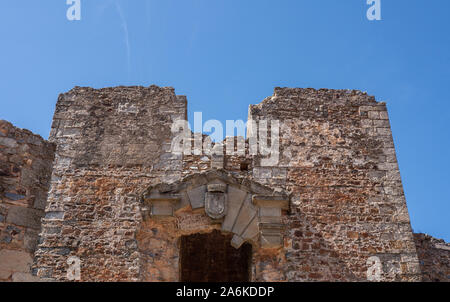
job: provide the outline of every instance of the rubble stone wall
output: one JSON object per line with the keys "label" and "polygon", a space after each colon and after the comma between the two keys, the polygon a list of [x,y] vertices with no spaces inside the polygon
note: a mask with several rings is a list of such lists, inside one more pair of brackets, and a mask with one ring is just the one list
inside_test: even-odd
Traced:
{"label": "rubble stone wall", "polygon": [[[222,161],[203,155],[177,155],[170,151],[174,135],[171,130],[174,121],[187,118],[187,102],[184,96],[176,96],[173,88],[149,87],[121,87],[98,89],[76,87],[60,96],[57,103],[49,141],[57,146],[44,216],[42,220],[41,239],[35,254],[33,273],[43,280],[68,280],[69,260],[73,255],[81,260],[81,281],[175,281],[179,279],[179,235],[211,232],[221,228],[200,209],[183,208],[168,220],[143,217],[142,193],[151,186],[177,183],[186,177],[217,168],[237,181],[258,183],[280,194],[289,194],[290,210],[282,215],[285,226],[283,232],[284,241],[281,247],[264,249],[257,247],[252,252],[252,281],[366,281],[370,270],[379,264],[379,281],[418,281],[422,278],[396,157],[386,105],[359,91],[276,88],[273,96],[266,98],[261,104],[249,106],[249,120],[280,123],[280,160],[267,161],[267,157],[250,155],[248,138],[246,155],[226,155]],[[3,222],[8,216],[2,201],[0,226],[8,227]],[[3,129],[0,140],[8,135]],[[7,144],[14,145],[10,140],[4,140]],[[2,150],[12,149],[7,145]],[[13,190],[13,194],[24,194]]]}
{"label": "rubble stone wall", "polygon": [[422,275],[422,281],[427,282],[450,282],[450,244],[442,240],[437,239],[425,234],[414,234],[415,241]]}
{"label": "rubble stone wall", "polygon": [[11,123],[1,120],[0,125],[0,281],[29,281],[34,280],[31,274],[31,267],[33,256],[37,243],[47,197],[54,154],[54,145],[27,130],[23,130],[15,127]]}
{"label": "rubble stone wall", "polygon": [[253,179],[262,184],[291,193],[291,210],[285,236],[286,243],[279,263],[270,262],[260,264],[262,270],[275,270],[283,273],[283,279],[291,281],[366,281],[368,269],[375,263],[371,257],[376,257],[381,269],[379,280],[388,281],[420,281],[420,271],[388,117],[386,105],[359,91],[276,88],[273,96],[267,98],[260,104],[249,107],[249,120],[280,121],[280,158],[277,164],[263,166],[261,157],[255,157],[252,165]]}
{"label": "rubble stone wall", "polygon": [[173,88],[148,87],[121,87],[101,89],[83,88],[77,87],[59,97],[56,107],[50,138],[57,146],[49,195],[44,219],[42,225],[42,239],[36,254],[35,270],[38,276],[45,280],[67,280],[68,260],[73,255],[81,260],[81,281],[133,281],[140,280],[140,256],[136,240],[136,233],[142,220],[139,203],[139,193],[152,184],[175,181],[181,176],[182,159],[170,152],[172,136],[171,125],[175,119],[186,119],[186,98],[175,95]]}

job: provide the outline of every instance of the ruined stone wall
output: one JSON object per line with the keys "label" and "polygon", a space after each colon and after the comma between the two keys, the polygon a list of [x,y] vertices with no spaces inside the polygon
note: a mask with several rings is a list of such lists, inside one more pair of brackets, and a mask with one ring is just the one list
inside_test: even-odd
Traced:
{"label": "ruined stone wall", "polygon": [[427,282],[450,282],[450,244],[442,240],[437,239],[425,234],[414,234],[414,238],[418,255],[422,277],[422,281]]}
{"label": "ruined stone wall", "polygon": [[168,219],[146,218],[141,198],[144,190],[158,184],[169,184],[210,169],[221,169],[236,182],[261,184],[280,194],[290,193],[290,211],[284,214],[284,246],[264,249],[254,246],[252,261],[252,281],[366,281],[370,258],[376,256],[381,265],[380,281],[414,281],[420,279],[419,265],[404,196],[385,104],[376,102],[374,98],[358,91],[275,88],[275,94],[249,109],[249,120],[281,121],[280,160],[269,164],[260,156],[245,155],[226,156],[222,160],[204,155],[180,156],[171,152],[172,139],[171,126],[175,120],[186,118],[186,98],[174,95],[174,89],[151,86],[96,89],[77,87],[59,97],[49,140],[57,145],[50,190],[42,224],[41,242],[36,252],[35,273],[45,280],[67,280],[68,258],[76,255],[81,261],[81,281],[119,281],[123,280],[176,281],[179,277],[179,236],[218,230],[220,226],[206,215],[204,209],[194,209],[187,203]]}
{"label": "ruined stone wall", "polygon": [[44,280],[67,280],[68,259],[73,255],[81,259],[81,281],[105,281],[140,280],[141,261],[135,236],[142,220],[138,197],[145,188],[155,183],[176,181],[181,175],[181,157],[173,155],[170,151],[172,137],[171,126],[175,119],[186,119],[186,98],[175,95],[173,88],[148,87],[121,87],[101,89],[82,88],[78,87],[60,96],[57,103],[50,138],[57,146],[49,196],[42,224],[41,242],[36,253],[35,273]]}
{"label": "ruined stone wall", "polygon": [[54,154],[54,145],[47,142],[39,136],[33,134],[29,131],[14,127],[11,123],[0,120],[0,127],[0,281],[27,281],[34,280],[30,270],[33,256],[38,240],[38,236],[41,225],[41,217],[43,216],[49,185]]}
{"label": "ruined stone wall", "polygon": [[249,119],[255,120],[280,121],[280,160],[277,164],[262,166],[260,156],[253,160],[253,179],[262,184],[291,193],[291,208],[285,235],[285,247],[278,255],[278,262],[269,257],[266,262],[260,263],[259,268],[267,277],[259,281],[270,280],[278,271],[279,279],[293,281],[367,281],[368,257],[376,256],[381,261],[382,269],[380,279],[386,281],[407,281],[420,280],[420,272],[391,132],[385,104],[376,102],[374,98],[358,91],[336,90],[292,89],[276,88],[274,94],[258,105],[250,106]]}

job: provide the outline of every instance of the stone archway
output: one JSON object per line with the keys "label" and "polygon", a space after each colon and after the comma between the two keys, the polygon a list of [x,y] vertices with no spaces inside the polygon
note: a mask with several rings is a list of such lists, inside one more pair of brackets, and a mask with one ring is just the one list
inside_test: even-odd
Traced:
{"label": "stone archway", "polygon": [[[159,281],[176,281],[183,280],[184,276],[194,276],[194,280],[200,280],[195,274],[195,266],[190,274],[183,274],[184,267],[187,254],[183,254],[183,244],[190,244],[187,238],[204,237],[220,243],[215,249],[210,249],[209,253],[214,254],[210,261],[227,262],[228,256],[233,257],[234,253],[228,250],[225,244],[238,251],[244,246],[251,244],[253,252],[268,249],[281,249],[284,244],[284,231],[283,216],[289,209],[289,201],[288,196],[246,179],[237,179],[223,170],[214,170],[205,173],[201,173],[187,177],[181,181],[171,184],[158,184],[147,189],[142,196],[142,213],[144,218],[143,225],[137,237],[140,251],[143,256],[144,273],[148,273],[146,280]],[[228,275],[241,279],[245,279],[242,273],[233,272]],[[225,236],[228,241],[222,244],[220,240],[219,236]],[[217,272],[213,270],[209,272],[213,277]],[[196,250],[198,254],[208,250]],[[251,281],[250,272],[247,276]],[[213,234],[217,235],[215,239]]]}

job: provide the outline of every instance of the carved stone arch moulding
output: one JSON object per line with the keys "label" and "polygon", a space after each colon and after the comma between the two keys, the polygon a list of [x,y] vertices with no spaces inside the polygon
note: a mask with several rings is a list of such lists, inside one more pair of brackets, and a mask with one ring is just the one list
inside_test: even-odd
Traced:
{"label": "carved stone arch moulding", "polygon": [[216,170],[189,176],[178,182],[171,184],[158,184],[147,189],[142,196],[143,212],[144,219],[161,218],[174,216],[177,210],[189,206],[194,210],[204,208],[206,214],[217,223],[221,223],[221,231],[234,233],[231,243],[233,247],[238,248],[247,241],[259,244],[261,248],[275,248],[283,246],[283,238],[284,228],[282,215],[289,210],[289,199],[287,195],[275,191],[258,183],[244,179],[237,179],[223,170]]}

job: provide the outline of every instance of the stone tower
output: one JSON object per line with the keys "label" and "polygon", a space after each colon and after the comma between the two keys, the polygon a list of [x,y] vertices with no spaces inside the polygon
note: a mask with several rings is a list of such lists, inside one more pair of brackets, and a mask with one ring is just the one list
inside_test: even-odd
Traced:
{"label": "stone tower", "polygon": [[[98,89],[76,87],[58,98],[50,139],[56,146],[55,159],[33,272],[44,280],[68,280],[75,259],[79,259],[80,281],[221,281],[225,280],[274,281],[361,281],[367,280],[404,281],[420,280],[420,270],[385,104],[359,91],[276,88],[272,96],[249,108],[249,118],[258,128],[266,122],[271,144],[279,151],[275,161],[252,149],[251,139],[247,139],[245,153],[198,155],[173,153],[174,122],[187,118],[187,102],[185,96],[177,96],[172,88],[146,87],[121,87]],[[279,133],[278,139],[270,133]]]}

